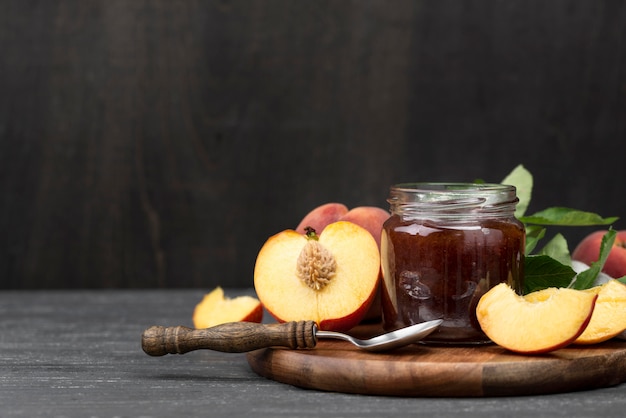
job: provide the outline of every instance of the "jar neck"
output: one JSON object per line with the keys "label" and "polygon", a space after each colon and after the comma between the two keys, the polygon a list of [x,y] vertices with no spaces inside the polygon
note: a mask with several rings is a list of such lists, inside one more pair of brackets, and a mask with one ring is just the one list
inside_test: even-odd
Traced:
{"label": "jar neck", "polygon": [[388,200],[392,214],[399,215],[406,219],[435,219],[458,220],[513,217],[518,200],[514,186],[497,184],[463,183],[405,183],[392,186]]}

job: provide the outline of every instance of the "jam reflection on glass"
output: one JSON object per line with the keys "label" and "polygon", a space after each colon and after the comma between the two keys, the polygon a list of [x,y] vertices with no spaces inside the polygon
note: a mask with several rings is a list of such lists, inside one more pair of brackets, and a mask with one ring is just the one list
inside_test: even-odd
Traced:
{"label": "jam reflection on glass", "polygon": [[382,295],[383,324],[386,331],[434,319],[444,319],[442,326],[428,337],[424,342],[441,343],[480,344],[489,342],[477,323],[475,311],[479,299],[490,288],[501,282],[506,282],[520,294],[525,237],[523,226],[516,218],[482,219],[476,222],[443,224],[425,220],[402,221],[401,216],[393,215],[384,225],[382,243],[384,285]]}

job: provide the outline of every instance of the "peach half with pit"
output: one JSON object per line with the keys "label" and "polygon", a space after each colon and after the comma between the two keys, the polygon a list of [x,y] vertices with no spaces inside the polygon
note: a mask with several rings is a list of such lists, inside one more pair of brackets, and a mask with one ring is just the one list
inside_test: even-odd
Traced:
{"label": "peach half with pit", "polygon": [[232,298],[226,297],[222,288],[218,286],[210,292],[204,295],[203,299],[197,304],[192,315],[192,320],[196,329],[207,328],[217,325],[230,322],[251,322],[260,323],[263,318],[263,308],[261,302],[257,298],[250,296],[240,296]]}
{"label": "peach half with pit", "polygon": [[476,309],[476,315],[483,332],[495,343],[511,351],[524,354],[538,354],[553,351],[567,346],[582,334],[590,321],[597,299],[597,293],[564,288],[549,288],[523,296],[518,295],[507,283],[500,283],[491,289],[481,297]]}
{"label": "peach half with pit", "polygon": [[311,228],[304,235],[293,230],[285,230],[269,238],[262,247],[257,257],[254,270],[254,284],[257,295],[265,308],[277,321],[284,322],[302,320],[314,320],[321,330],[347,331],[362,321],[369,308],[378,287],[380,264],[380,254],[375,240],[365,228],[347,221],[337,221],[326,226],[319,234]]}
{"label": "peach half with pit", "polygon": [[[381,238],[383,225],[390,215],[388,211],[376,206],[359,206],[349,209],[342,203],[331,202],[320,205],[307,213],[296,228],[297,232],[304,234],[307,227],[320,231],[329,224],[340,220],[354,223],[368,230],[376,242],[380,252]],[[374,300],[364,318],[364,321],[372,321],[381,318],[381,295],[380,290],[377,290]],[[382,271],[378,273],[382,282]]]}

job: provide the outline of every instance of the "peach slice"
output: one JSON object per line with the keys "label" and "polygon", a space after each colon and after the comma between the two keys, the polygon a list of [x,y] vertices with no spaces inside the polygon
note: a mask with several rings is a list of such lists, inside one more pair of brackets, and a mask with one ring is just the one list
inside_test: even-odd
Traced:
{"label": "peach slice", "polygon": [[358,324],[367,312],[378,287],[380,263],[380,255],[377,244],[371,235],[365,228],[347,221],[339,221],[330,224],[318,235],[310,229],[308,234],[300,234],[293,230],[287,230],[270,237],[262,247],[257,257],[254,272],[254,284],[258,297],[267,311],[280,322],[296,320],[315,320],[321,330],[346,331]]}
{"label": "peach slice", "polygon": [[596,292],[598,296],[594,310],[590,321],[583,333],[574,341],[574,344],[593,344],[603,342],[615,337],[626,329],[626,286],[616,280],[613,279],[600,286],[587,290],[589,292]]}
{"label": "peach slice", "polygon": [[476,309],[477,319],[483,331],[493,342],[511,351],[526,354],[546,353],[566,346],[580,336],[589,322],[592,315],[597,297],[595,293],[563,288],[551,288],[529,294],[524,297],[517,295],[513,289],[505,283],[501,283],[491,289],[481,297]]}
{"label": "peach slice", "polygon": [[241,296],[233,298],[229,298],[225,297],[222,287],[218,287],[204,296],[202,300],[196,306],[193,313],[192,318],[195,328],[202,329],[229,322],[239,322],[243,321],[261,323],[263,316],[263,308],[261,302],[256,298],[249,296]]}

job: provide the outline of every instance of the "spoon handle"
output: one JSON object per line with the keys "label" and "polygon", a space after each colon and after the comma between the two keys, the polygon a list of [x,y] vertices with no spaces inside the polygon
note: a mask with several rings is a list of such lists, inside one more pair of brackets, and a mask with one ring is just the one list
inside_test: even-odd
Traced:
{"label": "spoon handle", "polygon": [[160,326],[153,326],[145,330],[142,335],[142,348],[144,352],[152,356],[161,356],[167,354],[181,354],[200,349],[207,349],[225,352],[245,352],[267,347],[278,346],[287,347],[292,349],[305,348],[313,348],[316,344],[316,326],[314,321],[294,321],[286,323],[270,324],[262,324],[247,322],[231,322],[204,329],[194,329],[183,326],[166,327]]}

